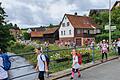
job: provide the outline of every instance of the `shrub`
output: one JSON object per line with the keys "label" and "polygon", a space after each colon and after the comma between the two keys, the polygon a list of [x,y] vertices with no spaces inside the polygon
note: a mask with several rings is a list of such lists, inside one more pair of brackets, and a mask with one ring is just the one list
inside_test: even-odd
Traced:
{"label": "shrub", "polygon": [[30,40],[30,34],[26,32],[25,33],[24,31],[23,36],[25,40]]}

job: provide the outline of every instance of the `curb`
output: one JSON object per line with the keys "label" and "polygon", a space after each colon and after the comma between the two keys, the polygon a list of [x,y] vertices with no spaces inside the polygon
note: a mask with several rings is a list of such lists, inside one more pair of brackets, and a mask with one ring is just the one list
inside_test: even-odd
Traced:
{"label": "curb", "polygon": [[[80,71],[82,71],[88,69],[92,67],[94,67],[101,64],[114,60],[119,58],[117,57],[113,57],[111,58],[110,58],[106,61],[102,62],[99,60],[100,61],[96,61],[96,63],[86,67],[81,68]],[[57,77],[50,78],[47,80],[56,80],[67,76],[71,75],[71,72],[67,73],[63,75],[60,76],[60,75]]]}

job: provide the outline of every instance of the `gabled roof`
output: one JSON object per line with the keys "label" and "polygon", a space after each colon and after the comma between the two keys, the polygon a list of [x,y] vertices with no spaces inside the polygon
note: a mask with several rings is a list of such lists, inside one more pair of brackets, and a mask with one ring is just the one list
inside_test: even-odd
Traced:
{"label": "gabled roof", "polygon": [[96,28],[96,24],[94,24],[92,19],[90,17],[84,16],[73,15],[69,14],[65,14],[66,18],[67,17],[74,28]]}
{"label": "gabled roof", "polygon": [[31,33],[31,37],[43,37],[43,33],[42,32],[32,31]]}
{"label": "gabled roof", "polygon": [[113,10],[118,3],[120,3],[120,1],[116,1],[111,10]]}
{"label": "gabled roof", "polygon": [[43,27],[35,27],[33,28],[29,28],[33,31],[36,31],[34,30],[41,31],[45,31],[45,28]]}
{"label": "gabled roof", "polygon": [[55,27],[53,28],[47,28],[44,32],[44,34],[48,34],[55,33],[56,29],[57,31],[59,27]]}
{"label": "gabled roof", "polygon": [[45,28],[45,31],[32,31],[31,33],[31,37],[43,37],[44,34],[50,34],[55,33],[56,29],[57,31],[59,27],[54,27],[52,28]]}

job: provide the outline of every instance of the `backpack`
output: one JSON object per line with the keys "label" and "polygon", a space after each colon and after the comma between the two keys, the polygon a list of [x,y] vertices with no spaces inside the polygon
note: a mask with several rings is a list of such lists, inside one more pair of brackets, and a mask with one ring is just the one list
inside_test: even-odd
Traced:
{"label": "backpack", "polygon": [[82,55],[81,54],[77,54],[78,58],[78,62],[81,66],[82,62]]}
{"label": "backpack", "polygon": [[10,63],[9,56],[6,54],[1,54],[0,57],[2,57],[3,61],[3,66],[0,66],[6,71],[10,70],[11,66],[11,61]]}
{"label": "backpack", "polygon": [[[47,64],[48,67],[49,65],[50,60],[47,54],[44,54]],[[44,62],[41,56],[40,57],[43,62]]]}

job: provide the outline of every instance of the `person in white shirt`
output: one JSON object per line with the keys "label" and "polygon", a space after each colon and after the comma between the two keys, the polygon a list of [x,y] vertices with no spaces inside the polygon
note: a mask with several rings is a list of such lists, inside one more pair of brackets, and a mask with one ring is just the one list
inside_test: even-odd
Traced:
{"label": "person in white shirt", "polygon": [[75,49],[73,49],[71,53],[73,57],[72,72],[71,79],[75,78],[74,77],[74,73],[77,72],[78,72],[78,77],[82,76],[81,75],[79,70],[80,68],[80,64],[78,62],[78,58],[77,53]]}
{"label": "person in white shirt", "polygon": [[118,54],[120,59],[120,38],[118,38],[117,44],[118,50]]}
{"label": "person in white shirt", "polygon": [[[4,58],[0,57],[0,80],[8,80],[8,72],[6,71],[2,68],[3,64],[3,59]],[[2,54],[2,51],[0,47],[0,54]]]}
{"label": "person in white shirt", "polygon": [[38,76],[39,80],[44,80],[44,73],[47,72],[48,72],[48,68],[46,60],[45,55],[42,54],[41,48],[38,48],[37,51],[38,56],[37,57],[37,62],[38,60],[36,68],[35,68],[38,72],[39,70],[39,75]]}
{"label": "person in white shirt", "polygon": [[117,51],[117,41],[115,39],[113,43],[112,42],[113,49],[116,54]]}

